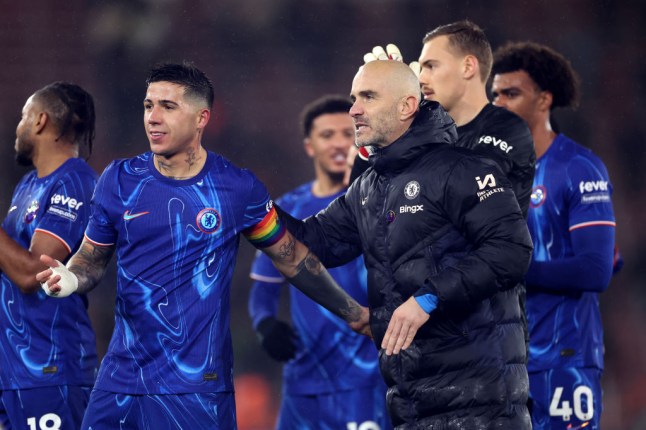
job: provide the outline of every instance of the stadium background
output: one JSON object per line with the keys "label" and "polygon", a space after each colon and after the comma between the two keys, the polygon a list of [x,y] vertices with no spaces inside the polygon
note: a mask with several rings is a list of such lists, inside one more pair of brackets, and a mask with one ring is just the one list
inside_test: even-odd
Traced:
{"label": "stadium background", "polygon": [[[601,299],[605,327],[604,430],[646,429],[646,258],[645,199],[646,135],[646,48],[646,3],[636,0],[566,0],[559,2],[516,0],[462,1],[438,0],[191,0],[39,0],[27,2],[0,0],[0,158],[0,213],[6,213],[14,185],[25,172],[13,163],[15,131],[25,99],[35,90],[54,80],[72,80],[94,94],[97,111],[97,135],[90,163],[99,173],[114,158],[128,157],[148,150],[141,119],[146,76],[151,65],[162,60],[192,60],[212,77],[216,94],[215,112],[204,139],[205,146],[254,171],[266,184],[274,197],[311,178],[312,167],[302,148],[297,116],[304,104],[325,93],[347,93],[363,54],[377,44],[396,42],[407,60],[417,59],[423,35],[435,26],[468,17],[484,28],[494,48],[509,40],[532,40],[550,45],[568,56],[583,79],[583,99],[578,112],[556,112],[561,130],[598,153],[608,167],[614,187],[614,203],[617,219],[617,241],[627,264]],[[232,323],[238,391],[246,393],[239,404],[242,429],[265,428],[276,408],[281,368],[259,349],[245,308],[250,284],[247,274],[254,250],[243,240],[232,291]],[[97,333],[99,355],[104,355],[113,325],[114,289],[114,261],[109,274],[91,295],[90,313]],[[270,404],[261,395],[261,382],[266,381]]]}

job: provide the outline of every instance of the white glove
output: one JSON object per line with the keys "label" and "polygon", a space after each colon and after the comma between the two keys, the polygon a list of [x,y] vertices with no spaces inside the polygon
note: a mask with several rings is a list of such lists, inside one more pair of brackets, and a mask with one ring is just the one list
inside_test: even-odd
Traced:
{"label": "white glove", "polygon": [[[382,46],[375,46],[371,52],[365,54],[363,58],[364,64],[372,61],[381,60],[391,60],[396,61],[403,62],[403,58],[399,49],[395,44],[388,44],[385,51]],[[421,71],[421,66],[417,61],[413,61],[408,65],[418,78]]]}
{"label": "white glove", "polygon": [[60,261],[56,260],[58,267],[49,267],[53,272],[51,276],[59,275],[61,278],[57,283],[62,289],[58,292],[51,292],[46,282],[41,283],[42,288],[48,296],[60,298],[66,297],[75,292],[78,288],[78,279],[75,274],[69,271]]}

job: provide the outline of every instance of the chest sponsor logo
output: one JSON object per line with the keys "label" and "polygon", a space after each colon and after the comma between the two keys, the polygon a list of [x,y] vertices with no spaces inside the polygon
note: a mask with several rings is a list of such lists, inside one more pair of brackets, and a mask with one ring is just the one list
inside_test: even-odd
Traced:
{"label": "chest sponsor logo", "polygon": [[415,214],[415,213],[423,211],[423,205],[405,205],[399,207],[399,213],[401,214],[406,213],[410,213]]}
{"label": "chest sponsor logo", "polygon": [[481,144],[489,144],[494,146],[506,153],[508,153],[514,148],[505,141],[497,138],[493,136],[483,135],[485,136],[480,136],[478,143]]}
{"label": "chest sponsor logo", "polygon": [[51,197],[50,202],[51,205],[56,205],[66,207],[72,210],[78,210],[83,204],[83,202],[78,201],[74,198],[66,196],[60,194],[56,194]]}
{"label": "chest sponsor logo", "polygon": [[39,208],[39,201],[35,200],[31,202],[31,203],[28,207],[24,216],[23,221],[28,224],[34,221],[35,217],[36,219],[37,212]]}
{"label": "chest sponsor logo", "polygon": [[481,203],[483,201],[492,195],[501,192],[505,189],[502,187],[496,187],[496,182],[495,177],[491,174],[487,174],[482,180],[480,176],[476,176],[475,179],[477,183],[479,190],[476,195]]}
{"label": "chest sponsor logo", "polygon": [[539,207],[545,202],[547,193],[546,189],[543,185],[540,185],[533,187],[532,192],[530,196],[530,205],[533,209]]}
{"label": "chest sponsor logo", "polygon": [[[205,208],[199,212],[196,218],[196,223],[198,228],[203,232],[209,234],[213,233],[218,230],[221,225],[221,217],[218,211],[212,208]],[[267,203],[269,204],[271,201]]]}
{"label": "chest sponsor logo", "polygon": [[610,202],[610,199],[608,181],[598,180],[600,181],[580,181],[579,186],[579,190],[581,194],[581,202],[585,204]]}
{"label": "chest sponsor logo", "polygon": [[404,190],[404,194],[407,199],[411,200],[418,196],[421,188],[419,183],[416,181],[410,181],[405,185]]}
{"label": "chest sponsor logo", "polygon": [[579,189],[581,194],[593,192],[608,192],[608,181],[581,181],[579,184]]}

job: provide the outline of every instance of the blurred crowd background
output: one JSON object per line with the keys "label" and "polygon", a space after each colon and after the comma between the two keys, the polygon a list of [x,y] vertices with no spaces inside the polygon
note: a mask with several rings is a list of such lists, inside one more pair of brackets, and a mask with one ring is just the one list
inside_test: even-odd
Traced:
{"label": "blurred crowd background", "polygon": [[[568,57],[582,78],[583,99],[578,112],[556,112],[557,122],[564,133],[594,150],[606,162],[614,188],[613,200],[617,219],[617,242],[626,264],[600,299],[605,327],[604,430],[646,429],[646,230],[644,226],[646,206],[646,3],[640,0],[564,0],[560,1],[518,0],[462,1],[452,0],[40,0],[25,2],[0,0],[0,159],[0,213],[6,214],[14,186],[25,171],[14,164],[15,129],[24,102],[35,90],[57,79],[78,83],[94,94],[97,111],[97,136],[90,164],[100,173],[112,159],[132,156],[149,149],[142,125],[142,103],[148,71],[155,62],[191,60],[212,78],[216,94],[215,111],[203,142],[206,147],[255,172],[275,197],[312,178],[312,165],[303,151],[297,116],[304,104],[326,93],[348,94],[353,77],[365,53],[375,45],[396,42],[407,61],[417,59],[425,33],[438,25],[469,18],[484,28],[494,48],[509,40],[531,40],[550,45]],[[254,251],[243,239],[232,290],[231,313],[241,430],[270,428],[280,392],[280,367],[260,349],[247,314],[248,272]],[[113,261],[110,272],[90,297],[90,312],[97,335],[99,355],[104,354],[112,332],[115,281]]]}

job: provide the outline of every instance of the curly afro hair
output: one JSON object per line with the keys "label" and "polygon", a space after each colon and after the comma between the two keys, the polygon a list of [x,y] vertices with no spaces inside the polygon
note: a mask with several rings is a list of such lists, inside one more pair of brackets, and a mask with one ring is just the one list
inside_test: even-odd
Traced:
{"label": "curly afro hair", "polygon": [[578,108],[580,95],[579,89],[580,79],[570,63],[564,56],[547,46],[531,42],[511,42],[495,50],[492,70],[492,74],[510,73],[522,70],[528,74],[541,90],[550,92],[553,97],[552,109],[559,107],[568,107],[574,109]]}

